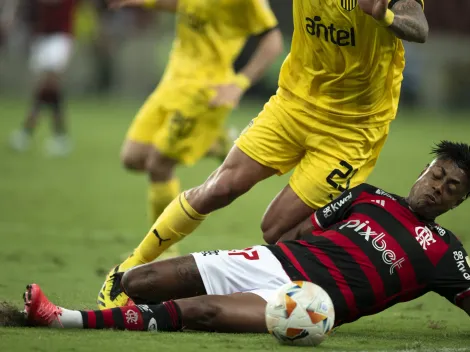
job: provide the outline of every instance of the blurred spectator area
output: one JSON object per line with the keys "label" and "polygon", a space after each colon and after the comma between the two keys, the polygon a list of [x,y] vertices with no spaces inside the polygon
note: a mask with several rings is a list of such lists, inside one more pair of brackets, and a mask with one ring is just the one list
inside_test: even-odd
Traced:
{"label": "blurred spectator area", "polygon": [[[103,93],[142,98],[150,92],[158,81],[165,66],[174,34],[174,16],[170,14],[158,13],[152,11],[132,10],[108,11],[103,0],[85,0],[77,11],[75,24],[77,41],[75,53],[67,79],[68,92],[73,95]],[[403,104],[433,108],[470,107],[470,0],[447,0],[443,1],[427,0],[424,5],[431,29],[428,41],[425,45],[406,43],[407,55],[407,63],[402,98]],[[0,94],[21,92],[27,90],[31,79],[27,67],[28,30],[24,23],[17,23],[15,29],[0,47]],[[280,0],[271,0],[271,5],[277,16],[286,41],[286,55],[289,49],[292,30],[292,1]],[[249,94],[266,96],[275,92],[279,70],[284,58],[280,58],[263,81],[251,90]],[[252,38],[236,63],[236,67],[241,67],[248,59],[257,42],[257,38]]]}

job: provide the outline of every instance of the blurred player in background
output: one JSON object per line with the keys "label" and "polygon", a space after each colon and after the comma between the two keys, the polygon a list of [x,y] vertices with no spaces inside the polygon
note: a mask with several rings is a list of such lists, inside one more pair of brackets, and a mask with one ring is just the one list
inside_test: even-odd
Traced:
{"label": "blurred player in background", "polygon": [[[108,2],[113,9],[127,6],[142,6],[177,13],[176,37],[166,70],[160,83],[141,108],[129,129],[122,151],[122,162],[127,169],[147,173],[149,177],[148,202],[150,219],[152,223],[158,218],[166,207],[180,192],[180,183],[173,173],[178,164],[192,165],[210,152],[216,152],[213,147],[224,132],[224,123],[231,110],[237,106],[245,91],[258,80],[282,51],[282,36],[277,26],[277,21],[266,0],[235,0],[226,2],[199,0],[113,0]],[[259,44],[251,59],[240,72],[235,73],[233,67],[234,62],[250,36],[262,36]],[[217,152],[225,157],[230,147],[223,147]],[[166,254],[172,256],[178,254],[175,250]]]}
{"label": "blurred player in background", "polygon": [[100,300],[108,307],[125,304],[127,298],[116,284],[112,274],[154,260],[168,248],[194,231],[211,212],[226,206],[248,191],[259,182],[276,174],[284,174],[295,168],[288,184],[271,203],[262,221],[263,237],[269,243],[275,243],[280,237],[309,215],[345,190],[364,182],[373,169],[388,135],[390,122],[396,117],[405,60],[402,40],[425,43],[428,32],[428,24],[424,13],[422,0],[330,0],[327,5],[319,1],[293,0],[294,29],[291,50],[282,67],[277,94],[271,98],[262,111],[242,133],[222,165],[201,185],[179,195],[165,210],[132,255],[110,273],[100,293]]}
{"label": "blurred player in background", "polygon": [[52,116],[52,129],[53,135],[46,145],[47,151],[51,156],[63,156],[69,153],[71,149],[70,141],[68,136],[65,122],[64,99],[62,84],[63,75],[69,63],[73,48],[73,37],[72,32],[74,11],[77,0],[12,0],[11,5],[18,9],[21,1],[21,8],[27,11],[27,15],[33,36],[30,61],[31,69],[35,77],[33,102],[30,111],[19,130],[13,133],[10,140],[11,147],[18,151],[24,151],[28,149],[33,134],[37,126],[40,113],[44,108],[48,108]]}

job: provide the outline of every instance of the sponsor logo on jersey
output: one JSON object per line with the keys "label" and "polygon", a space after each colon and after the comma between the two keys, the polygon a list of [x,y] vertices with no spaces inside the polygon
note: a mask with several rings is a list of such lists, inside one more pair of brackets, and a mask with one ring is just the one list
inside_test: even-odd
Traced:
{"label": "sponsor logo on jersey", "polygon": [[348,11],[350,11],[354,10],[357,5],[357,0],[339,0],[342,8]]}
{"label": "sponsor logo on jersey", "polygon": [[210,250],[209,251],[205,251],[199,252],[204,256],[219,255],[220,251],[218,250]]}
{"label": "sponsor logo on jersey", "polygon": [[371,200],[371,202],[381,205],[383,207],[385,207],[385,201],[383,200]]}
{"label": "sponsor logo on jersey", "polygon": [[338,46],[356,46],[355,35],[355,30],[353,27],[346,29],[342,29],[336,28],[334,24],[332,23],[328,25],[322,23],[322,18],[319,16],[314,16],[313,18],[309,17],[305,17],[306,23],[306,29],[307,33],[320,39],[320,38],[328,42]]}
{"label": "sponsor logo on jersey", "polygon": [[427,227],[426,226],[424,227],[416,227],[415,230],[416,237],[415,238],[425,251],[432,245],[430,244],[436,243],[436,240],[434,239],[432,231]]}
{"label": "sponsor logo on jersey", "polygon": [[446,234],[446,230],[443,228],[439,226],[436,226],[434,227],[435,229],[441,237],[445,236]]}
{"label": "sponsor logo on jersey", "polygon": [[380,189],[377,189],[375,193],[378,195],[387,197],[393,200],[396,200],[393,196],[386,192]]}
{"label": "sponsor logo on jersey", "polygon": [[343,197],[337,201],[331,203],[323,209],[323,216],[326,218],[330,217],[333,213],[337,211],[343,206],[350,200],[352,199],[352,194],[350,191],[347,196]]}
{"label": "sponsor logo on jersey", "polygon": [[[466,280],[470,280],[470,274],[467,269],[470,265],[470,260],[468,256],[467,257],[466,255],[464,259],[464,254],[462,251],[454,251],[453,253],[453,257],[456,263],[457,267],[457,269],[461,272],[463,276]],[[465,264],[466,262],[467,266]]]}
{"label": "sponsor logo on jersey", "polygon": [[393,250],[389,249],[386,240],[385,241],[386,234],[382,232],[380,234],[372,230],[372,228],[368,225],[369,221],[362,222],[359,220],[349,220],[348,222],[339,227],[340,230],[346,228],[352,229],[370,243],[375,250],[382,253],[382,260],[385,264],[389,266],[389,271],[391,275],[395,273],[395,269],[400,269],[405,261],[403,257],[398,259],[395,252]]}

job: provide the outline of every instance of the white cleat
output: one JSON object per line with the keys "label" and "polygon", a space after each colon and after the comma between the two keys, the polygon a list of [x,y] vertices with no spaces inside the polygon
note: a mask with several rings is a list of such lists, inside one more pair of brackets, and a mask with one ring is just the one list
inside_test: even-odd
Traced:
{"label": "white cleat", "polygon": [[47,141],[46,147],[46,150],[48,155],[54,157],[63,157],[69,155],[72,150],[72,145],[70,140],[68,136],[64,135],[60,135],[52,137]]}

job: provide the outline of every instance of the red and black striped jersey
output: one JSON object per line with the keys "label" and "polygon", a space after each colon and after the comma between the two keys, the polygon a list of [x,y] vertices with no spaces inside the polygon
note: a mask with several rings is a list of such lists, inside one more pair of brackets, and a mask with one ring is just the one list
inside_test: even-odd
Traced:
{"label": "red and black striped jersey", "polygon": [[362,184],[345,192],[332,202],[316,211],[311,218],[316,230],[311,234],[295,241],[282,242],[268,247],[283,265],[286,272],[292,280],[301,280],[314,282],[326,290],[334,302],[336,317],[336,326],[353,321],[363,316],[377,313],[397,303],[412,300],[432,290],[457,305],[470,293],[470,260],[462,244],[449,230],[442,228],[437,223],[422,220],[411,210],[404,199],[367,184]]}
{"label": "red and black striped jersey", "polygon": [[68,33],[73,33],[73,27],[74,11],[76,7],[77,0],[29,0],[27,9],[29,13],[29,21],[31,24],[34,31],[39,34]]}

